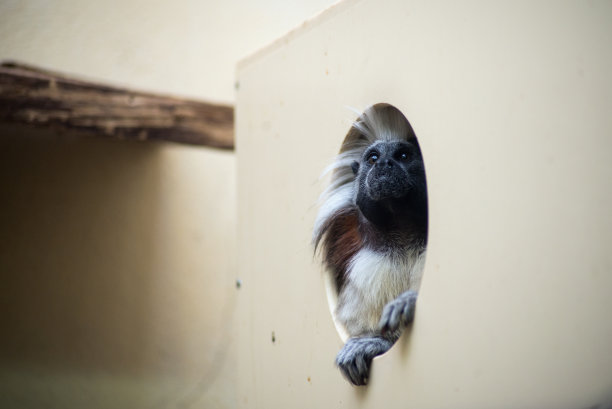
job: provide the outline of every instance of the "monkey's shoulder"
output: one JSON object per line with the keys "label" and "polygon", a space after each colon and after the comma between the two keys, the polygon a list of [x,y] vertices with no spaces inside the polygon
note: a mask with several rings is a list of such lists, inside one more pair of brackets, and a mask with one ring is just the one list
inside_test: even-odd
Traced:
{"label": "monkey's shoulder", "polygon": [[359,217],[357,209],[353,208],[339,214],[334,217],[329,219],[329,224],[326,229],[326,233],[323,240],[324,256],[327,267],[333,274],[338,289],[343,287],[349,267],[351,261],[363,246],[363,242],[359,227]]}

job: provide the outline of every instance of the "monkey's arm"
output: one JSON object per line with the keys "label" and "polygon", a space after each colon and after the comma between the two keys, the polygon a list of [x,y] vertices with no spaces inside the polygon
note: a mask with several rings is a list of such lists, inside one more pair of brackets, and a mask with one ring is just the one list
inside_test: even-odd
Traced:
{"label": "monkey's arm", "polygon": [[390,349],[401,333],[403,328],[411,323],[414,318],[414,313],[417,296],[417,291],[408,290],[389,303],[384,307],[378,327],[381,335],[350,338],[338,354],[336,358],[336,363],[345,377],[355,385],[367,385],[370,369],[373,358],[386,352]]}
{"label": "monkey's arm", "polygon": [[352,383],[358,386],[367,384],[368,380],[371,363],[373,358],[384,353],[390,349],[393,344],[391,340],[376,336],[368,337],[350,338],[338,354],[336,358],[336,363],[345,377]]}
{"label": "monkey's arm", "polygon": [[388,303],[384,308],[378,326],[379,330],[383,335],[400,330],[412,322],[414,318],[414,314],[417,297],[417,291],[409,290],[399,295],[395,300]]}

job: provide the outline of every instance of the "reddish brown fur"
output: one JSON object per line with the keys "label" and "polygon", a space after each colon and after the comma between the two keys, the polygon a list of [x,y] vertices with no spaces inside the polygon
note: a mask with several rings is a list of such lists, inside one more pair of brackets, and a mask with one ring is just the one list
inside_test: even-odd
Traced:
{"label": "reddish brown fur", "polygon": [[335,281],[338,291],[340,291],[345,281],[345,277],[351,260],[363,245],[362,238],[359,229],[359,218],[357,209],[350,209],[349,211],[345,211],[331,218],[329,226],[326,230],[326,235],[324,239],[325,261],[329,268],[334,274]]}

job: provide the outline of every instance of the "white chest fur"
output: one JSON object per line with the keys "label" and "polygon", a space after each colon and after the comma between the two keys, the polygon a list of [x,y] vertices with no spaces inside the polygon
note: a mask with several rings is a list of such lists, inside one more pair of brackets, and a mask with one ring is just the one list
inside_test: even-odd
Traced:
{"label": "white chest fur", "polygon": [[400,256],[386,253],[377,252],[367,249],[362,249],[352,259],[349,267],[346,284],[339,296],[336,312],[337,319],[346,329],[350,336],[370,334],[375,332],[384,306],[402,293],[409,289],[418,290],[420,284],[425,257],[424,253],[414,253]]}

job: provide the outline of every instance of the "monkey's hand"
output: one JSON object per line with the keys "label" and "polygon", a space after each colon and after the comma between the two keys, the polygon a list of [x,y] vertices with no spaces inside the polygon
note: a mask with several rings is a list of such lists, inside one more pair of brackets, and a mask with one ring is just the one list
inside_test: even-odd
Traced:
{"label": "monkey's hand", "polygon": [[378,326],[379,331],[384,335],[390,332],[394,332],[406,326],[412,322],[414,318],[415,307],[417,298],[417,292],[412,290],[408,290],[386,305],[383,310]]}
{"label": "monkey's hand", "polygon": [[371,364],[373,358],[386,352],[393,344],[391,341],[380,337],[361,337],[359,338],[350,338],[338,354],[336,358],[336,363],[345,377],[354,385],[366,385],[368,381]]}

